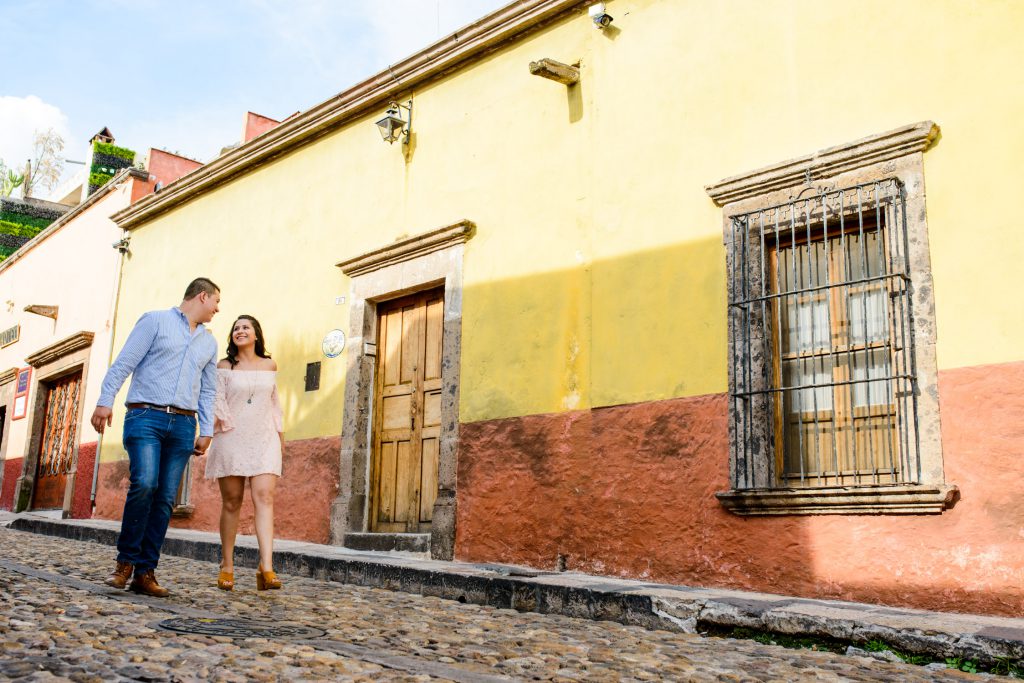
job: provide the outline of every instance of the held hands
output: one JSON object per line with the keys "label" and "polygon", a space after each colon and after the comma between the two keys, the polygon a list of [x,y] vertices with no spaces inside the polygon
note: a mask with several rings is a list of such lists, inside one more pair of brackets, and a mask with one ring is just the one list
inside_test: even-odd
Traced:
{"label": "held hands", "polygon": [[95,409],[90,421],[95,430],[99,433],[102,434],[107,426],[112,425],[112,410],[110,407],[98,406]]}
{"label": "held hands", "polygon": [[198,457],[204,455],[208,449],[213,438],[209,436],[201,436],[196,439],[193,451],[193,455]]}

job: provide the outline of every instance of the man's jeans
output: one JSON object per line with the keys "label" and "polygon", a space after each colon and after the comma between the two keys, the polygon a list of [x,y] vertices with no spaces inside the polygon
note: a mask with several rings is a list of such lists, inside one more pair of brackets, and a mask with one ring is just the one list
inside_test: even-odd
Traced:
{"label": "man's jeans", "polygon": [[130,409],[126,415],[123,436],[123,442],[129,456],[130,472],[130,484],[123,513],[117,560],[135,565],[135,570],[140,573],[156,568],[180,482],[194,447],[197,423],[194,417],[148,409]]}

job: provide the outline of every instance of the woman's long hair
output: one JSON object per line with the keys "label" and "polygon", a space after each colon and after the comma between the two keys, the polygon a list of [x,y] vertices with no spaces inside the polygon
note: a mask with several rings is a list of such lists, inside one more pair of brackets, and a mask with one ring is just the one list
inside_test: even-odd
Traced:
{"label": "woman's long hair", "polygon": [[263,333],[260,323],[254,316],[243,314],[238,316],[233,323],[229,332],[226,357],[232,368],[238,363],[238,349],[233,339],[233,331],[235,326],[239,320],[247,320],[251,323],[256,335],[255,349],[255,353],[258,357],[267,358],[272,356],[266,351]]}

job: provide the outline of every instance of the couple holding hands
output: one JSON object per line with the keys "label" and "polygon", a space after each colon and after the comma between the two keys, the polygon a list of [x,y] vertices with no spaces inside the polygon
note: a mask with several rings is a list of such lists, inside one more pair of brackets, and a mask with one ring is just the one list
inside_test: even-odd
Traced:
{"label": "couple holding hands", "polygon": [[204,476],[218,479],[222,500],[220,523],[222,557],[217,586],[226,591],[234,588],[233,553],[245,483],[249,479],[259,551],[256,585],[258,590],[282,588],[272,564],[274,492],[281,468],[284,439],[281,409],[276,387],[276,363],[267,352],[260,323],[250,315],[240,315],[231,327],[225,358],[217,359],[217,343],[205,326],[219,310],[220,288],[209,279],[200,277],[189,284],[179,307],[148,312],[139,319],[105,377],[91,423],[100,434],[111,424],[113,398],[131,374],[122,442],[129,456],[130,481],[124,508],[115,569],[105,582],[110,586],[162,598],[170,593],[158,583],[154,575],[179,485],[189,458],[209,453]]}

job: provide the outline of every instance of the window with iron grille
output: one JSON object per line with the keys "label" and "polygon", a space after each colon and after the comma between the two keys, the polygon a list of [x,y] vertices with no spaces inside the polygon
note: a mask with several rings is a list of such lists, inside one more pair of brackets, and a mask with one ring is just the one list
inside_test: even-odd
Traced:
{"label": "window with iron grille", "polygon": [[910,262],[908,258],[904,192],[899,180],[891,178],[824,192],[732,217],[730,260],[731,417],[736,449],[733,489],[752,488],[758,479],[755,468],[768,467],[768,480],[781,487],[844,487],[918,482],[920,477]]}
{"label": "window with iron grille", "polygon": [[704,188],[722,211],[727,274],[730,488],[715,495],[726,510],[742,515],[839,514],[939,514],[956,504],[959,489],[945,481],[938,399],[935,314],[924,181],[923,155],[940,137],[936,123],[921,121],[727,178]]}

